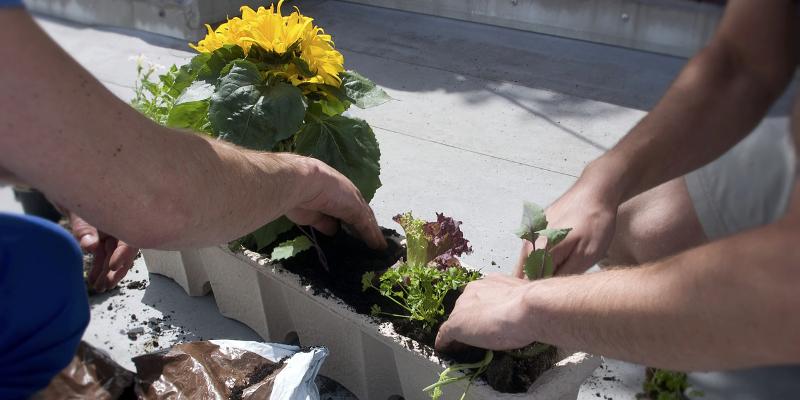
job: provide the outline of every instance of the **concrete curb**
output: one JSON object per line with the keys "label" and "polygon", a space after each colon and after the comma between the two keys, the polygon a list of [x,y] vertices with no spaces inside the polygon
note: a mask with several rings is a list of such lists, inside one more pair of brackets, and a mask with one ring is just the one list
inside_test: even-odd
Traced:
{"label": "concrete curb", "polygon": [[[427,357],[417,350],[421,344],[396,334],[390,324],[376,324],[366,316],[355,313],[337,299],[313,295],[308,287],[302,285],[299,277],[270,262],[267,258],[252,252],[234,253],[223,247],[213,247],[193,251],[177,252],[144,250],[145,260],[149,271],[172,278],[190,295],[202,295],[212,289],[222,315],[235,319],[249,326],[267,341],[279,342],[295,336],[305,345],[323,345],[329,348],[330,355],[322,369],[322,373],[338,381],[361,399],[389,399],[398,396],[411,400],[429,398],[421,389],[432,383],[447,365],[436,357]],[[576,399],[581,383],[602,363],[600,357],[581,353],[568,354],[553,368],[540,377],[527,394],[501,394],[484,384],[474,384],[467,396],[471,399]],[[444,398],[457,398],[464,389],[464,384],[445,387]]]}
{"label": "concrete curb", "polygon": [[715,30],[722,13],[722,7],[679,0],[433,0],[343,0],[349,2],[456,19],[617,46],[683,57],[690,57],[703,47]]}
{"label": "concrete curb", "polygon": [[[683,0],[344,0],[349,2],[456,19],[565,37],[684,57],[691,56],[704,45],[715,29],[722,12],[719,6],[691,2]],[[78,22],[137,29],[192,41],[200,39],[205,33],[204,24],[221,22],[231,15],[238,15],[240,5],[258,6],[270,3],[240,0],[24,0],[30,10]]]}
{"label": "concrete curb", "polygon": [[243,5],[258,5],[264,2],[240,0],[24,0],[25,5],[33,11],[81,23],[135,29],[193,41],[202,38],[206,32],[204,24],[222,22],[230,15],[239,14],[239,7]]}

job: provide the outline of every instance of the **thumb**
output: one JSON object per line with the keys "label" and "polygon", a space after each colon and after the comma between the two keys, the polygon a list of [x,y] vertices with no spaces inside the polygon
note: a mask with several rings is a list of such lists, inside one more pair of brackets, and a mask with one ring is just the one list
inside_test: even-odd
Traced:
{"label": "thumb", "polygon": [[75,237],[79,242],[82,249],[86,252],[94,252],[98,245],[99,241],[99,237],[97,229],[83,219],[72,212],[69,212],[69,220],[72,232]]}

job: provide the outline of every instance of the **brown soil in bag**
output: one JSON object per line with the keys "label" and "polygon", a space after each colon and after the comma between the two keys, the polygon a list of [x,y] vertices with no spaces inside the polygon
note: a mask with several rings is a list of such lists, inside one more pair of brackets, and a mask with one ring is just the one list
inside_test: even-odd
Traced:
{"label": "brown soil in bag", "polygon": [[152,400],[173,398],[178,394],[183,398],[223,398],[240,400],[269,398],[275,378],[283,367],[283,360],[275,363],[252,352],[234,349],[223,349],[212,343],[204,341],[176,345],[170,349],[133,358],[138,373],[135,386],[136,395],[141,399]]}
{"label": "brown soil in bag", "polygon": [[104,352],[82,341],[71,363],[56,376],[50,383],[48,387],[31,397],[32,400],[58,400],[68,398],[78,398],[103,400],[116,399],[134,399],[132,384],[134,380],[134,374],[116,363]]}

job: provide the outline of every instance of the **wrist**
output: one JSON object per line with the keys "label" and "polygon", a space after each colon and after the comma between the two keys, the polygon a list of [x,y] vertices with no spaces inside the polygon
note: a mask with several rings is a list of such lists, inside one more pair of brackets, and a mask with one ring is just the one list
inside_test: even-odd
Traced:
{"label": "wrist", "polygon": [[318,160],[289,153],[273,153],[251,152],[248,157],[256,168],[260,176],[258,180],[271,183],[263,186],[268,192],[270,203],[282,215],[304,203],[310,200],[308,196],[314,196],[321,191],[319,175],[321,170]]}
{"label": "wrist", "polygon": [[627,163],[611,154],[607,154],[589,163],[584,169],[577,183],[589,187],[594,194],[604,204],[615,209],[630,197],[631,187],[631,181],[629,177]]}

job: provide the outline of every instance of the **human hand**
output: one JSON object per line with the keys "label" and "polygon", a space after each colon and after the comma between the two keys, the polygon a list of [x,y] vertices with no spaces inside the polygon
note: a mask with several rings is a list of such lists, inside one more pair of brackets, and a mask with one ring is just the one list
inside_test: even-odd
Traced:
{"label": "human hand", "polygon": [[383,249],[387,247],[385,239],[378,226],[373,212],[353,183],[340,173],[321,161],[311,158],[304,158],[303,162],[308,166],[310,182],[303,190],[299,200],[295,204],[285,215],[298,225],[308,225],[327,235],[334,235],[338,228],[338,220],[352,227],[356,234],[373,249]]}
{"label": "human hand", "polygon": [[100,231],[72,212],[67,212],[73,234],[79,242],[81,249],[85,252],[93,254],[94,258],[93,266],[88,276],[88,280],[90,287],[98,292],[104,292],[115,287],[131,268],[139,252],[139,248],[134,248],[112,236]]}
{"label": "human hand", "polygon": [[[614,235],[618,203],[590,176],[582,176],[580,180],[545,211],[549,226],[553,228],[573,228],[565,239],[551,249],[556,275],[582,273],[605,256]],[[535,244],[524,239],[520,256],[513,275],[524,279],[524,264],[529,254],[536,248],[545,248],[547,238],[539,237]]]}
{"label": "human hand", "polygon": [[445,352],[456,350],[459,345],[468,345],[491,350],[507,350],[525,347],[534,341],[527,327],[531,316],[524,306],[524,296],[530,285],[529,281],[502,274],[490,274],[467,285],[462,293],[448,319],[440,328],[437,335],[435,346],[437,350]]}

